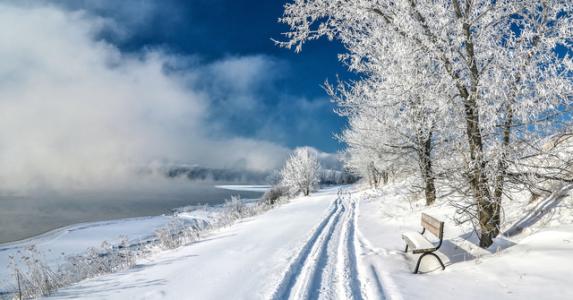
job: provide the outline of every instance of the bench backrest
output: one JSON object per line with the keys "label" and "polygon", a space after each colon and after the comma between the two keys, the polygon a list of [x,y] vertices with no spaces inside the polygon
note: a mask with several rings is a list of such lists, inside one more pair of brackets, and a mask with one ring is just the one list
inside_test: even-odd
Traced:
{"label": "bench backrest", "polygon": [[422,213],[421,222],[422,227],[436,236],[441,240],[442,240],[443,236],[444,222],[440,221],[429,215],[424,213]]}

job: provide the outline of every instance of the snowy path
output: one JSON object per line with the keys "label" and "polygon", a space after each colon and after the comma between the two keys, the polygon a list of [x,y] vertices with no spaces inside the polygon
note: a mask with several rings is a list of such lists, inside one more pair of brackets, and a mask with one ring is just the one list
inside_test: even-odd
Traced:
{"label": "snowy path", "polygon": [[274,299],[363,299],[360,281],[357,269],[356,244],[357,237],[355,228],[356,220],[356,203],[351,199],[350,194],[339,193],[329,212],[317,227],[288,268],[273,296]]}
{"label": "snowy path", "polygon": [[92,279],[58,292],[53,298],[60,299],[80,298],[85,299],[302,299],[380,299],[380,297],[369,297],[365,294],[360,273],[361,268],[357,258],[359,252],[358,233],[356,228],[357,206],[356,200],[347,193],[339,193],[337,188],[322,191],[310,197],[300,198],[260,216],[245,220],[198,243],[172,251],[161,253],[130,271]]}

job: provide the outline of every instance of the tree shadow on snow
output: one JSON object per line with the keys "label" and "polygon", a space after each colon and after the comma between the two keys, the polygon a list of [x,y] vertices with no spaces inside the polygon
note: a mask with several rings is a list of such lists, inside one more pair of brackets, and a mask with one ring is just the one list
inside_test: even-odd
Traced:
{"label": "tree shadow on snow", "polygon": [[[442,259],[446,268],[457,263],[473,261],[479,258],[479,256],[486,254],[492,254],[498,251],[504,250],[513,246],[516,244],[502,237],[501,236],[495,239],[495,243],[488,249],[479,248],[479,239],[475,232],[472,231],[450,239],[443,240],[442,245],[438,251],[434,252],[437,255]],[[427,255],[422,261],[420,265],[420,273],[429,273],[437,270],[441,270],[441,267],[435,258]],[[419,255],[414,255],[412,260],[414,265],[417,261]]]}
{"label": "tree shadow on snow", "polygon": [[[451,265],[461,262],[470,261],[474,260],[476,257],[465,249],[456,244],[449,240],[444,240],[439,250],[433,253],[440,257],[447,269]],[[419,273],[428,273],[433,272],[437,270],[441,270],[441,266],[435,257],[428,255],[422,259],[420,264]],[[421,254],[408,254],[408,256],[411,256],[410,263],[411,270],[414,270],[416,264]]]}
{"label": "tree shadow on snow", "polygon": [[531,211],[516,222],[508,229],[504,233],[503,231],[503,236],[510,237],[520,234],[523,230],[535,224],[540,221],[543,217],[551,213],[555,213],[555,209],[561,200],[565,197],[569,195],[569,191],[573,189],[573,185],[568,185],[553,193],[548,197],[538,203]]}

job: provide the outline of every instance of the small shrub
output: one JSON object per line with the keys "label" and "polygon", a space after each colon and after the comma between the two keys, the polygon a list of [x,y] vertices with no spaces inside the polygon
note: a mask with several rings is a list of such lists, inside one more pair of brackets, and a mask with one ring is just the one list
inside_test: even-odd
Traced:
{"label": "small shrub", "polygon": [[199,230],[192,226],[187,226],[183,221],[179,220],[173,220],[164,227],[159,229],[155,231],[155,235],[157,239],[157,245],[164,249],[174,249],[179,247],[185,245],[192,243],[199,239]]}
{"label": "small shrub", "polygon": [[49,267],[40,256],[40,254],[34,244],[33,246],[26,247],[25,251],[19,258],[19,262],[12,256],[10,264],[13,270],[15,278],[17,278],[21,295],[21,298],[26,299],[35,298],[44,295],[48,295],[53,291],[65,285],[65,281],[60,274]]}
{"label": "small shrub", "polygon": [[264,193],[261,200],[264,204],[268,205],[273,206],[279,203],[281,199],[285,199],[289,197],[289,189],[286,187],[278,185],[276,185]]}

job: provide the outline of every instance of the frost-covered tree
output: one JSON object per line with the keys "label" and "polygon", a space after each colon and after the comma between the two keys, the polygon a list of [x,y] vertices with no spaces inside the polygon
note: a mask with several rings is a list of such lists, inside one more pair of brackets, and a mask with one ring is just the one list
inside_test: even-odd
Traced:
{"label": "frost-covered tree", "polygon": [[[411,174],[413,164],[418,167],[418,173],[425,193],[427,205],[431,205],[436,198],[433,149],[439,138],[435,133],[444,126],[442,115],[446,114],[439,105],[440,99],[445,97],[442,86],[426,73],[429,68],[418,68],[417,55],[401,56],[402,62],[393,64],[382,74],[375,70],[369,71],[366,78],[350,84],[339,84],[337,89],[327,84],[327,91],[339,105],[339,114],[349,117],[349,128],[342,134],[342,139],[349,147],[348,149],[355,160],[363,160],[362,165],[366,162],[369,167],[365,169],[369,179],[377,174],[397,173],[402,174]],[[382,76],[385,74],[392,74],[395,76]],[[384,172],[371,172],[380,170],[381,167]],[[394,51],[401,51],[397,47]],[[370,151],[375,155],[368,155]]]}
{"label": "frost-covered tree", "polygon": [[388,175],[394,170],[395,162],[390,159],[390,156],[384,155],[383,150],[379,148],[377,143],[373,143],[371,139],[365,139],[362,137],[371,131],[370,127],[366,127],[360,126],[361,119],[355,118],[350,120],[350,125],[348,129],[347,128],[339,138],[347,144],[345,151],[346,156],[345,161],[345,167],[353,173],[367,180],[367,181],[372,188],[377,188],[387,182]]}
{"label": "frost-covered tree", "polygon": [[281,179],[280,184],[288,188],[291,194],[296,194],[300,192],[307,196],[319,185],[320,165],[317,152],[313,148],[307,147],[301,147],[296,149],[286,162],[281,172]]}
{"label": "frost-covered tree", "polygon": [[350,70],[365,74],[366,78],[375,75],[382,80],[379,87],[390,99],[404,91],[394,88],[384,82],[411,82],[411,76],[399,71],[402,66],[411,71],[411,63],[431,80],[430,85],[440,89],[444,97],[421,97],[421,102],[433,101],[446,113],[439,118],[446,124],[439,133],[448,144],[444,147],[457,152],[450,154],[455,164],[451,164],[454,178],[460,179],[460,192],[465,192],[474,201],[464,209],[476,223],[482,248],[490,246],[500,230],[502,198],[509,184],[519,184],[522,177],[542,177],[547,175],[537,170],[519,168],[525,158],[540,155],[542,141],[570,128],[571,114],[573,61],[571,57],[573,29],[573,2],[569,0],[542,1],[538,0],[359,0],[351,1],[329,0],[297,0],[285,5],[284,17],[280,20],[292,28],[286,35],[288,40],[280,45],[301,50],[304,43],[322,36],[342,42],[348,51],[341,56]]}

